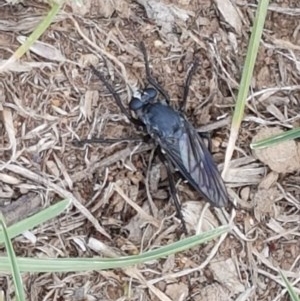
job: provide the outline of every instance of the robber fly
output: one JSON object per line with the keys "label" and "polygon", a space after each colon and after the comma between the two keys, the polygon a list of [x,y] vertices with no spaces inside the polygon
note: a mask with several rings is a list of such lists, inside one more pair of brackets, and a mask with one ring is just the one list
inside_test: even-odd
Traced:
{"label": "robber fly", "polygon": [[[155,81],[150,72],[146,49],[142,42],[140,46],[144,57],[147,79],[152,86],[144,89],[137,95],[132,98],[129,104],[130,110],[134,112],[137,117],[137,119],[132,116],[125,108],[119,96],[111,85],[105,78],[103,74],[92,67],[92,69],[112,94],[121,110],[128,118],[131,122],[138,126],[142,126],[147,133],[160,148],[165,160],[176,168],[194,189],[200,193],[210,204],[216,207],[225,207],[228,203],[228,197],[227,190],[211,154],[206,146],[203,139],[193,126],[186,118],[181,110],[176,110],[169,105],[169,99],[168,95],[160,85]],[[182,109],[185,106],[188,94],[190,81],[196,65],[194,64],[187,76],[182,105]],[[175,184],[170,181],[172,196],[175,202],[177,211],[184,225],[179,202],[176,195]],[[163,100],[159,99],[158,92],[163,96]],[[170,177],[170,169],[167,163],[166,165]]]}
{"label": "robber fly", "polygon": [[146,127],[147,132],[160,147],[163,153],[180,172],[185,179],[210,203],[214,206],[219,207],[223,207],[227,205],[228,201],[228,195],[223,181],[219,173],[216,165],[202,138],[184,115],[177,111],[167,104],[156,100],[158,91],[153,88],[148,88],[143,90],[139,98],[133,97],[129,105],[130,109],[135,112],[137,116],[143,123]]}

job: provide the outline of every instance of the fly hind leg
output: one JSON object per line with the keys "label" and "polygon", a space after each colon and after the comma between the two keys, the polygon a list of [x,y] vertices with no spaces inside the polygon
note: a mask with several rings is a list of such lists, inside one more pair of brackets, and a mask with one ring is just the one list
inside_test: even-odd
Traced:
{"label": "fly hind leg", "polygon": [[205,142],[208,149],[211,154],[212,152],[212,146],[211,133],[207,132],[198,132],[198,134]]}
{"label": "fly hind leg", "polygon": [[165,166],[166,167],[169,183],[171,198],[172,198],[176,209],[177,215],[180,220],[182,224],[182,228],[185,235],[188,235],[188,233],[185,221],[182,213],[181,206],[177,193],[177,192],[175,184],[174,176],[171,169],[171,163],[169,159],[165,156],[164,155],[160,149],[158,147],[158,154],[161,160]]}

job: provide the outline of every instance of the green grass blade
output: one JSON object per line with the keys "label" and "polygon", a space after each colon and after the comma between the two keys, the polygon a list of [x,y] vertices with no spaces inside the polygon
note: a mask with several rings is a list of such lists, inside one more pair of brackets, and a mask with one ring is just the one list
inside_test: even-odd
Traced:
{"label": "green grass blade", "polygon": [[46,30],[51,24],[53,20],[57,14],[60,10],[62,3],[59,3],[53,2],[53,5],[51,9],[47,15],[32,33],[27,39],[25,43],[20,46],[14,54],[15,58],[19,58],[25,54],[28,50],[40,37]]}
{"label": "green grass blade", "polygon": [[282,272],[283,271],[279,271],[281,276],[284,281],[289,294],[291,298],[291,301],[300,301],[300,298],[299,298],[288,280]]}
{"label": "green grass blade", "polygon": [[239,128],[241,124],[243,118],[246,101],[252,77],[254,67],[260,42],[263,30],[268,7],[269,3],[269,0],[259,0],[258,6],[251,35],[248,48],[244,67],[243,71],[239,90],[236,103],[233,117],[232,122],[230,135],[228,145],[226,152],[225,159],[223,174],[226,179],[226,174],[234,149],[235,144],[238,136]]}
{"label": "green grass blade", "polygon": [[[48,220],[57,216],[61,213],[70,205],[70,201],[66,200],[63,200],[45,209],[38,213],[34,214],[34,215],[23,220],[9,227],[8,226],[7,233],[9,238],[12,238],[17,236],[21,234],[25,231],[29,230],[47,221]],[[5,239],[4,231],[0,231],[0,243],[3,243]]]}
{"label": "green grass blade", "polygon": [[7,232],[7,229],[5,224],[4,219],[2,214],[0,214],[0,224],[2,228],[6,250],[8,255],[7,258],[9,268],[12,274],[14,283],[16,290],[16,296],[18,301],[25,301],[25,293],[23,289],[23,283],[20,271],[18,265],[13,247]]}
{"label": "green grass blade", "polygon": [[283,133],[278,134],[263,140],[255,142],[250,144],[251,149],[261,149],[286,141],[295,139],[300,138],[300,128],[296,128],[296,129],[289,130]]}
{"label": "green grass blade", "polygon": [[55,17],[58,13],[64,1],[56,1],[58,2],[53,2],[52,8],[51,9],[47,15],[27,39],[14,53],[5,63],[0,66],[0,72],[6,69],[6,67],[10,64],[23,56],[29,49],[40,37],[47,29],[53,21]]}
{"label": "green grass blade", "polygon": [[[48,258],[42,259],[18,258],[17,261],[22,272],[59,272],[82,271],[101,270],[106,269],[121,268],[158,259],[191,248],[215,238],[230,231],[230,226],[223,226],[204,233],[190,237],[184,239],[166,246],[161,247],[155,250],[152,250],[139,255],[130,256],[126,256],[118,258],[103,258],[99,257],[89,258],[58,258],[52,259]],[[0,270],[3,272],[10,272],[10,268],[8,258],[2,256],[0,259]]]}

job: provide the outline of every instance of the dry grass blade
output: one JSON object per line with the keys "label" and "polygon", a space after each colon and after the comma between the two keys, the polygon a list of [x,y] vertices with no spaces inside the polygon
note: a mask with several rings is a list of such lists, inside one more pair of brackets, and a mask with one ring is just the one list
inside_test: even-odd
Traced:
{"label": "dry grass blade", "polygon": [[12,203],[7,205],[4,207],[0,206],[0,210],[4,217],[6,221],[7,225],[11,225],[37,212],[42,209],[42,200],[41,196],[37,196],[33,193],[29,193],[26,195],[24,195],[19,198]]}
{"label": "dry grass blade", "polygon": [[[67,60],[66,59],[60,51],[53,46],[49,44],[41,42],[42,41],[35,41],[31,47],[30,45],[30,50],[35,53],[48,60],[52,60],[61,62],[65,62]],[[27,38],[28,37],[22,36],[18,36],[17,38],[20,43],[23,44],[24,44]]]}
{"label": "dry grass blade", "polygon": [[115,153],[115,154],[111,155],[100,161],[92,162],[89,165],[86,170],[76,173],[71,176],[71,180],[74,182],[77,182],[82,180],[90,174],[94,173],[97,170],[101,171],[102,170],[106,167],[108,167],[117,162],[121,160],[122,161],[134,154],[142,153],[152,149],[154,147],[151,145],[143,145],[137,149],[135,148],[129,148],[129,147]]}
{"label": "dry grass blade", "polygon": [[42,175],[39,175],[23,167],[14,164],[10,164],[4,167],[6,169],[21,176],[43,185],[48,189],[55,192],[63,198],[70,200],[77,209],[91,222],[96,229],[98,231],[105,236],[110,239],[110,235],[101,227],[99,223],[96,219],[81,203],[72,193],[52,182],[49,179]]}
{"label": "dry grass blade", "polygon": [[138,280],[141,284],[142,285],[147,287],[159,300],[164,301],[172,301],[169,297],[160,290],[153,285],[146,281],[142,274],[138,269],[134,268],[129,268],[125,270],[126,274],[134,279]]}
{"label": "dry grass blade", "polygon": [[148,214],[139,206],[128,198],[120,188],[119,186],[115,184],[113,189],[131,206],[132,207],[147,221],[151,223],[158,228],[159,226],[159,222],[154,218]]}
{"label": "dry grass blade", "polygon": [[5,108],[4,107],[2,112],[3,114],[3,122],[10,142],[10,144],[7,149],[11,149],[12,153],[10,160],[11,161],[15,161],[17,143],[16,140],[16,135],[14,126],[13,121],[12,113],[10,109]]}
{"label": "dry grass blade", "polygon": [[231,1],[227,0],[215,0],[216,4],[218,8],[225,20],[227,22],[233,27],[238,34],[241,34],[242,30],[242,21],[239,14],[238,13],[236,8]]}

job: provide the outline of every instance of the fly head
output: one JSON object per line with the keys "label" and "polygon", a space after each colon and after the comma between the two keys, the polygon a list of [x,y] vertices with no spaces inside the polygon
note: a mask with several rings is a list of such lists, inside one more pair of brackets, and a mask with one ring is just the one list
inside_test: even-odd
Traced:
{"label": "fly head", "polygon": [[150,103],[153,103],[157,95],[157,90],[153,88],[147,88],[143,90],[142,90],[141,94],[137,97],[133,97],[130,102],[129,104],[129,108],[133,111],[137,111],[141,109]]}

